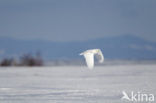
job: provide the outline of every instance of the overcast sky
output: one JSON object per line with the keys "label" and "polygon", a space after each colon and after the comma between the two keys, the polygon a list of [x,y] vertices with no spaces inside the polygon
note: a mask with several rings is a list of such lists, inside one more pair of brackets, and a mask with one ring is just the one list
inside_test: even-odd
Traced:
{"label": "overcast sky", "polygon": [[55,41],[75,41],[86,40],[103,37],[114,36],[129,34],[135,35],[148,40],[156,42],[156,0],[0,0],[0,37],[4,36],[16,38],[21,39],[39,39]]}

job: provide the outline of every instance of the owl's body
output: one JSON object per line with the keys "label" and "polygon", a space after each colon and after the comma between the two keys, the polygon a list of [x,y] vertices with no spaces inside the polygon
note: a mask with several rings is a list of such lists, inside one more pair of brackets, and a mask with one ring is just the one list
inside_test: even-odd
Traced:
{"label": "owl's body", "polygon": [[87,50],[81,53],[80,55],[83,55],[85,59],[87,65],[89,69],[92,69],[94,66],[94,55],[96,55],[98,60],[99,60],[100,64],[101,63],[104,61],[104,57],[100,49],[89,49],[91,50]]}

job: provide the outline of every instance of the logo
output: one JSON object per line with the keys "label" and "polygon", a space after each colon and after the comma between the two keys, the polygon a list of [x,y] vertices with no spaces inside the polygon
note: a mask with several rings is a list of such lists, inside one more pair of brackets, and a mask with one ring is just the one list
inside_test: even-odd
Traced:
{"label": "logo", "polygon": [[135,102],[154,102],[154,94],[150,94],[138,92],[131,91],[131,92],[127,94],[125,91],[122,91],[122,95],[123,95],[121,99],[121,100],[125,100]]}

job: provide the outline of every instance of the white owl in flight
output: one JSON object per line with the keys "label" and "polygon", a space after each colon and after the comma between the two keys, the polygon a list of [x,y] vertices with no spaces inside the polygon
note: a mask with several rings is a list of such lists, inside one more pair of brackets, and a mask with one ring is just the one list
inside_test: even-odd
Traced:
{"label": "white owl in flight", "polygon": [[101,63],[104,61],[104,57],[101,50],[99,49],[89,49],[91,50],[87,50],[79,54],[82,55],[83,55],[85,59],[87,65],[89,69],[92,69],[94,66],[94,54],[96,56],[100,64]]}

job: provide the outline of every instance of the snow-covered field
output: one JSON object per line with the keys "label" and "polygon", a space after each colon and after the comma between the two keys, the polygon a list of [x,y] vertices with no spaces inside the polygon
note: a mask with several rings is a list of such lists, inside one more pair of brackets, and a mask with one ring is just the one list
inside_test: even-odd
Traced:
{"label": "snow-covered field", "polygon": [[136,92],[148,93],[152,93],[156,96],[156,64],[145,64],[147,65],[141,64],[137,65],[137,64],[133,65],[129,65],[97,66],[92,70],[87,69],[86,67],[77,66],[73,66],[41,67],[31,67],[33,68],[27,67],[0,67],[0,103],[124,103],[126,102],[121,100],[123,90],[128,93],[132,91]]}

